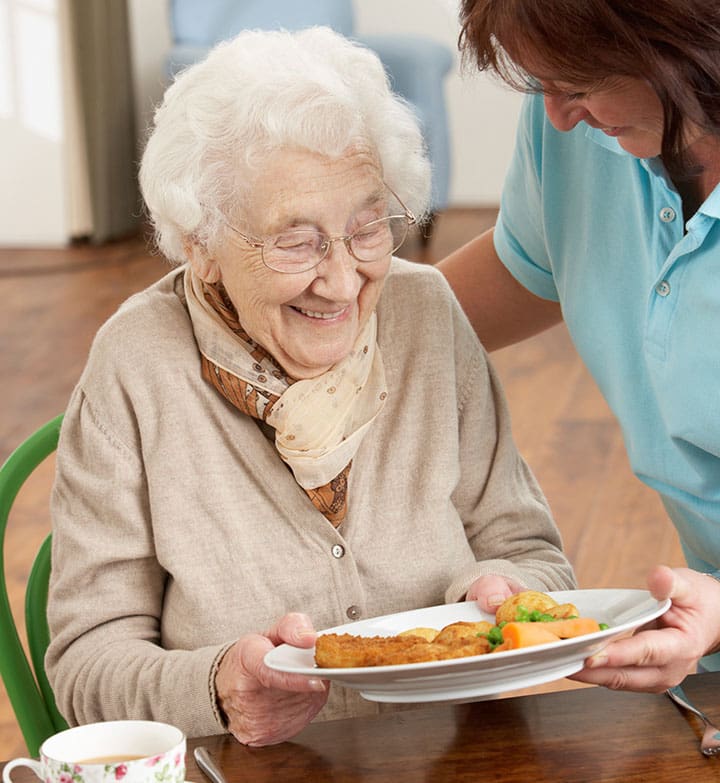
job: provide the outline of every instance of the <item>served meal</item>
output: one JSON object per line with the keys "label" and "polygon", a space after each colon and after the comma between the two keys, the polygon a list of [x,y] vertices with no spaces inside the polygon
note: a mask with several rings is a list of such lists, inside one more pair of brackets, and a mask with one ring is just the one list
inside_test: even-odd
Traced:
{"label": "served meal", "polygon": [[471,622],[461,621],[450,624],[439,630],[431,628],[412,628],[393,636],[376,636],[366,637],[349,634],[326,633],[317,638],[315,648],[315,663],[322,668],[347,668],[404,664],[442,660],[493,653],[552,642],[596,632],[607,627],[593,619],[579,616],[577,608],[571,604],[559,604],[549,595],[535,591],[524,591],[511,596],[496,611],[495,624],[488,621]]}

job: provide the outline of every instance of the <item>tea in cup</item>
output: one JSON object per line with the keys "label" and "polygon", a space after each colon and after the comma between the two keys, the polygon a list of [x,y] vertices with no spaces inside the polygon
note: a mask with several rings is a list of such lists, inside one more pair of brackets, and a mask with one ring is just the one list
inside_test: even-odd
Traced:
{"label": "tea in cup", "polygon": [[29,766],[43,783],[165,783],[184,783],[186,738],[180,729],[168,724],[152,721],[124,720],[88,724],[68,729],[50,737],[41,744],[39,761],[27,758],[18,758],[8,762],[3,769],[3,783],[13,783],[10,773],[16,766]]}

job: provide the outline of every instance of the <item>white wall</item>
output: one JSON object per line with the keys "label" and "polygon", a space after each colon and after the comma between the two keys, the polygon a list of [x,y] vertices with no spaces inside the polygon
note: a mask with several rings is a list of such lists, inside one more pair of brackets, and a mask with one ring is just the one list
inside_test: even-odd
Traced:
{"label": "white wall", "polygon": [[[67,130],[68,118],[63,116],[63,102],[67,99],[60,42],[66,0],[0,0],[0,244],[7,246],[62,245],[83,225],[85,205],[69,198],[68,180],[78,165]],[[510,155],[520,98],[484,75],[459,76],[457,63],[446,84],[452,142],[453,171],[450,198],[454,206],[496,206]],[[163,61],[169,45],[167,0],[129,0],[138,125],[141,139],[164,88]],[[355,0],[359,33],[407,32],[427,35],[457,50],[456,0]]]}
{"label": "white wall", "polygon": [[164,63],[165,57],[170,47],[170,35],[168,17],[169,0],[128,0],[130,18],[131,48],[135,94],[136,114],[138,126],[138,134],[141,144],[152,117],[153,107],[160,101],[165,87]]}
{"label": "white wall", "polygon": [[0,243],[11,246],[64,244],[67,236],[68,205],[65,181],[60,46],[60,25],[56,0],[0,0]]}
{"label": "white wall", "polygon": [[356,18],[359,32],[367,34],[394,32],[424,35],[447,45],[456,53],[455,66],[447,78],[446,85],[453,165],[449,203],[458,206],[495,206],[499,201],[503,178],[511,155],[521,97],[484,74],[459,72],[457,2],[453,0],[355,0]]}
{"label": "white wall", "polygon": [[[494,206],[498,203],[502,182],[512,149],[520,97],[484,74],[459,75],[459,55],[456,55],[456,63],[446,82],[446,90],[452,146],[453,170],[450,194],[451,206]],[[357,26],[360,34],[402,32],[426,35],[449,46],[455,52],[457,48],[458,27],[455,0],[355,0]],[[163,86],[163,58],[169,44],[167,21],[167,0],[129,0],[130,9],[139,129],[143,132],[151,118],[152,106],[161,98]]]}

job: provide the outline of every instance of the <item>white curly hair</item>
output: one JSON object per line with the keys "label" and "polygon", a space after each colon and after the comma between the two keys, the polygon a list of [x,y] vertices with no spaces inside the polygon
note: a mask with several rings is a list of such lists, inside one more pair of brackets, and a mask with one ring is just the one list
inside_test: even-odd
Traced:
{"label": "white curly hair", "polygon": [[410,105],[392,91],[381,61],[372,51],[323,26],[294,32],[248,30],[214,48],[204,60],[181,71],[156,111],[140,167],[140,184],[159,248],[169,260],[180,264],[186,260],[184,245],[191,239],[211,247],[227,230],[224,220],[242,221],[251,195],[254,178],[274,152],[297,147],[335,159],[358,147],[374,153],[386,183],[419,218],[428,208],[430,192],[430,166],[418,121]]}

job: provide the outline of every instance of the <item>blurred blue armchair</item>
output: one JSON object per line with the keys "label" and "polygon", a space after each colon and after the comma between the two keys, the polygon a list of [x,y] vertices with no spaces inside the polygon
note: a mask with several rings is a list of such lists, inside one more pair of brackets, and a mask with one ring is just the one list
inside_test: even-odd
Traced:
{"label": "blurred blue armchair", "polygon": [[202,58],[210,47],[222,40],[232,37],[243,29],[272,29],[281,28],[293,30],[315,25],[325,25],[375,50],[385,66],[395,91],[406,99],[415,109],[422,126],[433,170],[431,211],[435,213],[447,207],[451,165],[448,123],[444,90],[444,81],[453,64],[453,54],[449,47],[423,36],[394,34],[366,36],[356,35],[352,0],[170,0],[170,22],[172,46],[167,59],[167,72],[170,77],[184,67]]}

